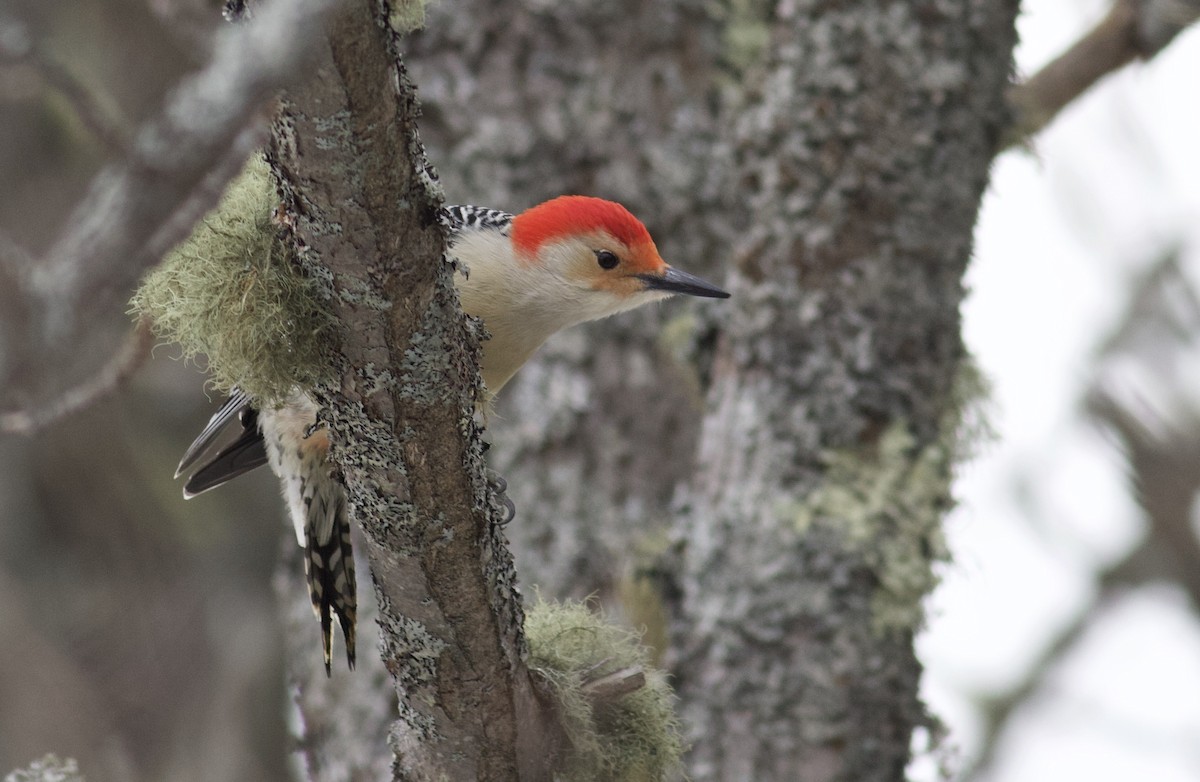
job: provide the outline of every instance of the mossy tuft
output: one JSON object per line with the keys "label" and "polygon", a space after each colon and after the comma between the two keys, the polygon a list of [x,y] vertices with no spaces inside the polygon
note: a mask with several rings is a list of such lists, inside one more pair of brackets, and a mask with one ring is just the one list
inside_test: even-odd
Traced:
{"label": "mossy tuft", "polygon": [[[529,648],[529,667],[553,688],[572,748],[556,778],[569,782],[597,781],[652,782],[663,779],[679,766],[683,749],[679,725],[673,710],[674,696],[663,673],[650,667],[649,653],[633,631],[611,624],[581,603],[556,603],[539,600],[527,613],[525,627]],[[641,667],[647,678],[644,686],[595,709],[584,688],[585,683],[629,667]]]}
{"label": "mossy tuft", "polygon": [[265,405],[280,403],[298,386],[306,389],[325,379],[321,368],[327,366],[325,340],[332,324],[315,282],[300,273],[280,238],[280,227],[274,217],[279,201],[268,167],[261,155],[256,154],[227,190],[218,206],[144,280],[131,301],[132,312],[150,321],[158,337],[182,345],[184,358],[192,360],[205,355],[213,384],[223,391],[236,384]]}

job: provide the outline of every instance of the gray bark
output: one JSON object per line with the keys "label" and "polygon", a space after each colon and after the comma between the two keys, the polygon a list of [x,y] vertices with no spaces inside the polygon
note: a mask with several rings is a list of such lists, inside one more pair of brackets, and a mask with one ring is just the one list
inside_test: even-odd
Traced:
{"label": "gray bark", "polygon": [[[329,304],[337,322],[334,382],[316,390],[321,420],[331,430],[332,455],[345,481],[352,514],[360,523],[379,609],[384,667],[391,673],[400,711],[390,736],[396,753],[394,779],[548,779],[555,748],[523,661],[522,613],[512,563],[497,527],[499,511],[484,480],[481,445],[472,417],[480,383],[477,370],[478,338],[458,305],[450,266],[443,261],[446,235],[434,218],[441,201],[415,127],[416,99],[398,58],[386,8],[360,0],[346,4],[331,25],[315,79],[285,95],[268,156],[281,181],[287,225],[292,226],[302,266],[327,285]],[[310,730],[303,737],[312,778],[328,778],[342,767],[318,760],[344,751],[329,744],[339,733]],[[343,695],[335,718],[347,724],[377,710],[357,708],[348,697]],[[312,670],[293,666],[300,690],[314,688]],[[307,695],[301,712],[320,718],[321,711]]]}

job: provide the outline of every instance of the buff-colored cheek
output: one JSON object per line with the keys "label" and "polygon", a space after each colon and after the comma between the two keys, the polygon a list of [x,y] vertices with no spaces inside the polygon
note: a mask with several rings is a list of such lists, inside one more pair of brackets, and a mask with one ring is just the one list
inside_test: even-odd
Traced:
{"label": "buff-colored cheek", "polygon": [[632,295],[642,290],[644,286],[640,281],[635,278],[626,276],[604,276],[597,279],[593,286],[595,290],[622,296]]}

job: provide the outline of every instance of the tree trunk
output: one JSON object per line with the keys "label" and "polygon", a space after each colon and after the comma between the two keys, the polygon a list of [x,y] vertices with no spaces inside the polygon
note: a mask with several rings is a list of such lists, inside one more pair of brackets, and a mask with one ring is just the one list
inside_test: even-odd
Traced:
{"label": "tree trunk", "polygon": [[[920,672],[911,641],[922,620],[922,600],[934,584],[932,562],[943,554],[940,524],[947,510],[966,371],[958,317],[972,232],[992,156],[1006,120],[1002,98],[1009,66],[1015,3],[934,8],[894,4],[840,11],[778,5],[765,64],[730,123],[737,144],[735,177],[748,211],[748,237],[739,247],[734,310],[723,325],[700,450],[700,469],[675,528],[683,546],[682,597],[674,610],[675,670],[694,744],[691,769],[695,778],[902,780],[914,727],[927,722],[916,694]],[[781,40],[793,30],[805,31],[800,45]]]}
{"label": "tree trunk", "polygon": [[[582,191],[617,197],[646,219],[667,259],[704,273],[721,264],[732,272],[733,305],[623,317],[562,338],[506,390],[494,436],[519,509],[512,526],[522,577],[557,593],[639,594],[630,572],[654,572],[661,606],[628,605],[637,620],[670,615],[671,659],[693,745],[690,772],[695,779],[900,779],[907,760],[912,729],[927,719],[916,695],[920,669],[911,647],[941,545],[964,368],[958,313],[973,227],[990,162],[1006,120],[1002,96],[1010,69],[1016,3],[892,3],[840,6],[815,1],[719,5],[686,2],[493,6],[484,2],[431,10],[429,25],[411,48],[427,111],[423,127],[451,195],[514,209],[559,192]],[[630,560],[639,549],[664,554],[648,569]]]}

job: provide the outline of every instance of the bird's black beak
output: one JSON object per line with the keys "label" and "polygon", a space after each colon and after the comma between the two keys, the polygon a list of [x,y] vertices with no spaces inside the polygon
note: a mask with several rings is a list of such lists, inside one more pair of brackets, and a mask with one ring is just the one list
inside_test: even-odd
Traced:
{"label": "bird's black beak", "polygon": [[709,298],[729,298],[731,294],[696,276],[668,266],[663,274],[647,273],[638,276],[645,284],[647,290],[657,290]]}

